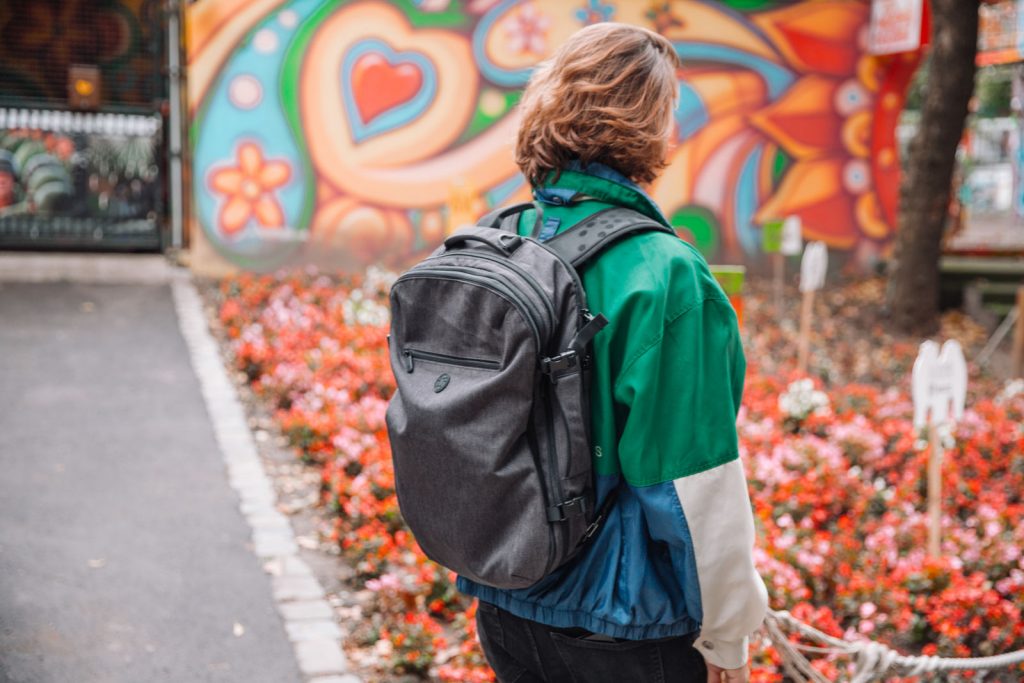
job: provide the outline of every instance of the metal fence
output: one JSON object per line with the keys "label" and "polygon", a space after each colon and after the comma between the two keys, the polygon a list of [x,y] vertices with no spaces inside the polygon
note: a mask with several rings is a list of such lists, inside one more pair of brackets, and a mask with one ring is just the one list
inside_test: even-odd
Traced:
{"label": "metal fence", "polygon": [[[159,249],[162,245],[166,176],[163,116],[167,98],[165,12],[162,0],[4,0],[0,2],[0,248],[37,247],[121,249]],[[86,103],[74,97],[78,76],[83,68],[95,77],[92,99]]]}
{"label": "metal fence", "polygon": [[0,247],[36,247],[157,249],[161,246],[162,180],[161,164],[162,118],[157,115],[98,114],[62,111],[0,108]]}

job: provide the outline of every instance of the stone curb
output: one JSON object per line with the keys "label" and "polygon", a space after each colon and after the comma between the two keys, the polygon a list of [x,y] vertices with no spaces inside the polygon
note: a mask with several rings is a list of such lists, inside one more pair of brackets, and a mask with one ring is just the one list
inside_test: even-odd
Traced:
{"label": "stone curb", "polygon": [[208,328],[199,294],[187,276],[179,275],[171,279],[171,286],[180,329],[189,350],[192,367],[200,382],[202,393],[226,467],[228,484],[237,492],[240,510],[252,529],[252,544],[255,555],[261,560],[264,571],[271,576],[271,589],[287,635],[293,646],[299,667],[309,683],[361,683],[361,679],[350,672],[347,660],[341,646],[341,633],[321,585],[308,566],[298,555],[298,546],[288,518],[276,509],[276,495],[258,454],[241,403],[222,363],[216,343]]}
{"label": "stone curb", "polygon": [[75,254],[59,253],[3,252],[0,256],[0,282],[24,282],[39,283],[63,281],[90,284],[165,284],[174,280],[178,269],[171,265],[163,255],[155,254]]}

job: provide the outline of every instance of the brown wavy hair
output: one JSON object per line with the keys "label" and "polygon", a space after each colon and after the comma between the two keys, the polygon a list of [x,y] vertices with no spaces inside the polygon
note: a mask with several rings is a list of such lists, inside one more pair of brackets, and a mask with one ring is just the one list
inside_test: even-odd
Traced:
{"label": "brown wavy hair", "polygon": [[599,162],[608,165],[638,183],[647,183],[653,180],[664,166],[673,111],[679,91],[676,71],[682,64],[671,43],[661,35],[640,27],[617,23],[598,23],[578,31],[549,59],[536,67],[520,102],[521,120],[516,142],[515,156],[517,164],[532,185],[542,184],[549,174],[558,174],[574,158],[585,164]]}

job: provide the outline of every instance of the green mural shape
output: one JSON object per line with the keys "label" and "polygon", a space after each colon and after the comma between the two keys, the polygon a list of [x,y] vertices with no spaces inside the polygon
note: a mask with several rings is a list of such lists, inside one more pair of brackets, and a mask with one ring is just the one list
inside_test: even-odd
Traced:
{"label": "green mural shape", "polygon": [[706,256],[715,254],[718,248],[718,241],[719,223],[714,213],[705,207],[694,205],[689,205],[675,212],[671,217],[670,222],[674,228],[690,241]]}
{"label": "green mural shape", "polygon": [[770,220],[765,222],[762,229],[762,248],[765,253],[776,253],[781,251],[783,228],[783,221],[780,219]]}

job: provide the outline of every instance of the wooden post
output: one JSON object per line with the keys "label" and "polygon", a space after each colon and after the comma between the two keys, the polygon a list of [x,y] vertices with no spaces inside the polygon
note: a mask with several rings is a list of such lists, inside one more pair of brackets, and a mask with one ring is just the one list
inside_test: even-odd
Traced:
{"label": "wooden post", "polygon": [[809,355],[810,333],[815,292],[814,290],[807,290],[802,293],[802,301],[799,338],[798,355],[798,371],[802,374],[806,374],[808,366]]}
{"label": "wooden post", "polygon": [[783,304],[784,277],[785,265],[785,256],[780,252],[776,252],[772,254],[773,268],[773,284],[776,313],[780,320],[783,318],[782,308]]}
{"label": "wooden post", "polygon": [[1020,287],[1017,291],[1016,303],[1017,311],[1012,350],[1012,375],[1016,377],[1024,376],[1024,287]]}
{"label": "wooden post", "polygon": [[941,478],[943,450],[938,424],[931,424],[929,428],[930,440],[930,450],[928,464],[928,499],[927,503],[929,520],[928,541],[928,553],[930,557],[936,558],[940,556],[941,542]]}
{"label": "wooden post", "polygon": [[952,429],[954,424],[963,417],[967,385],[967,365],[960,344],[954,340],[948,340],[940,347],[936,342],[929,340],[921,344],[918,356],[914,364],[911,383],[914,407],[914,426],[916,430],[928,428],[930,445],[927,470],[928,537],[927,552],[930,557],[939,557],[941,551],[942,489],[942,461],[944,457],[944,448],[940,430]]}
{"label": "wooden post", "polygon": [[828,263],[828,251],[826,245],[820,241],[809,243],[805,248],[801,263],[800,290],[803,295],[801,314],[798,353],[798,371],[802,374],[806,374],[808,368],[810,336],[814,299],[814,292],[822,288],[824,284]]}

